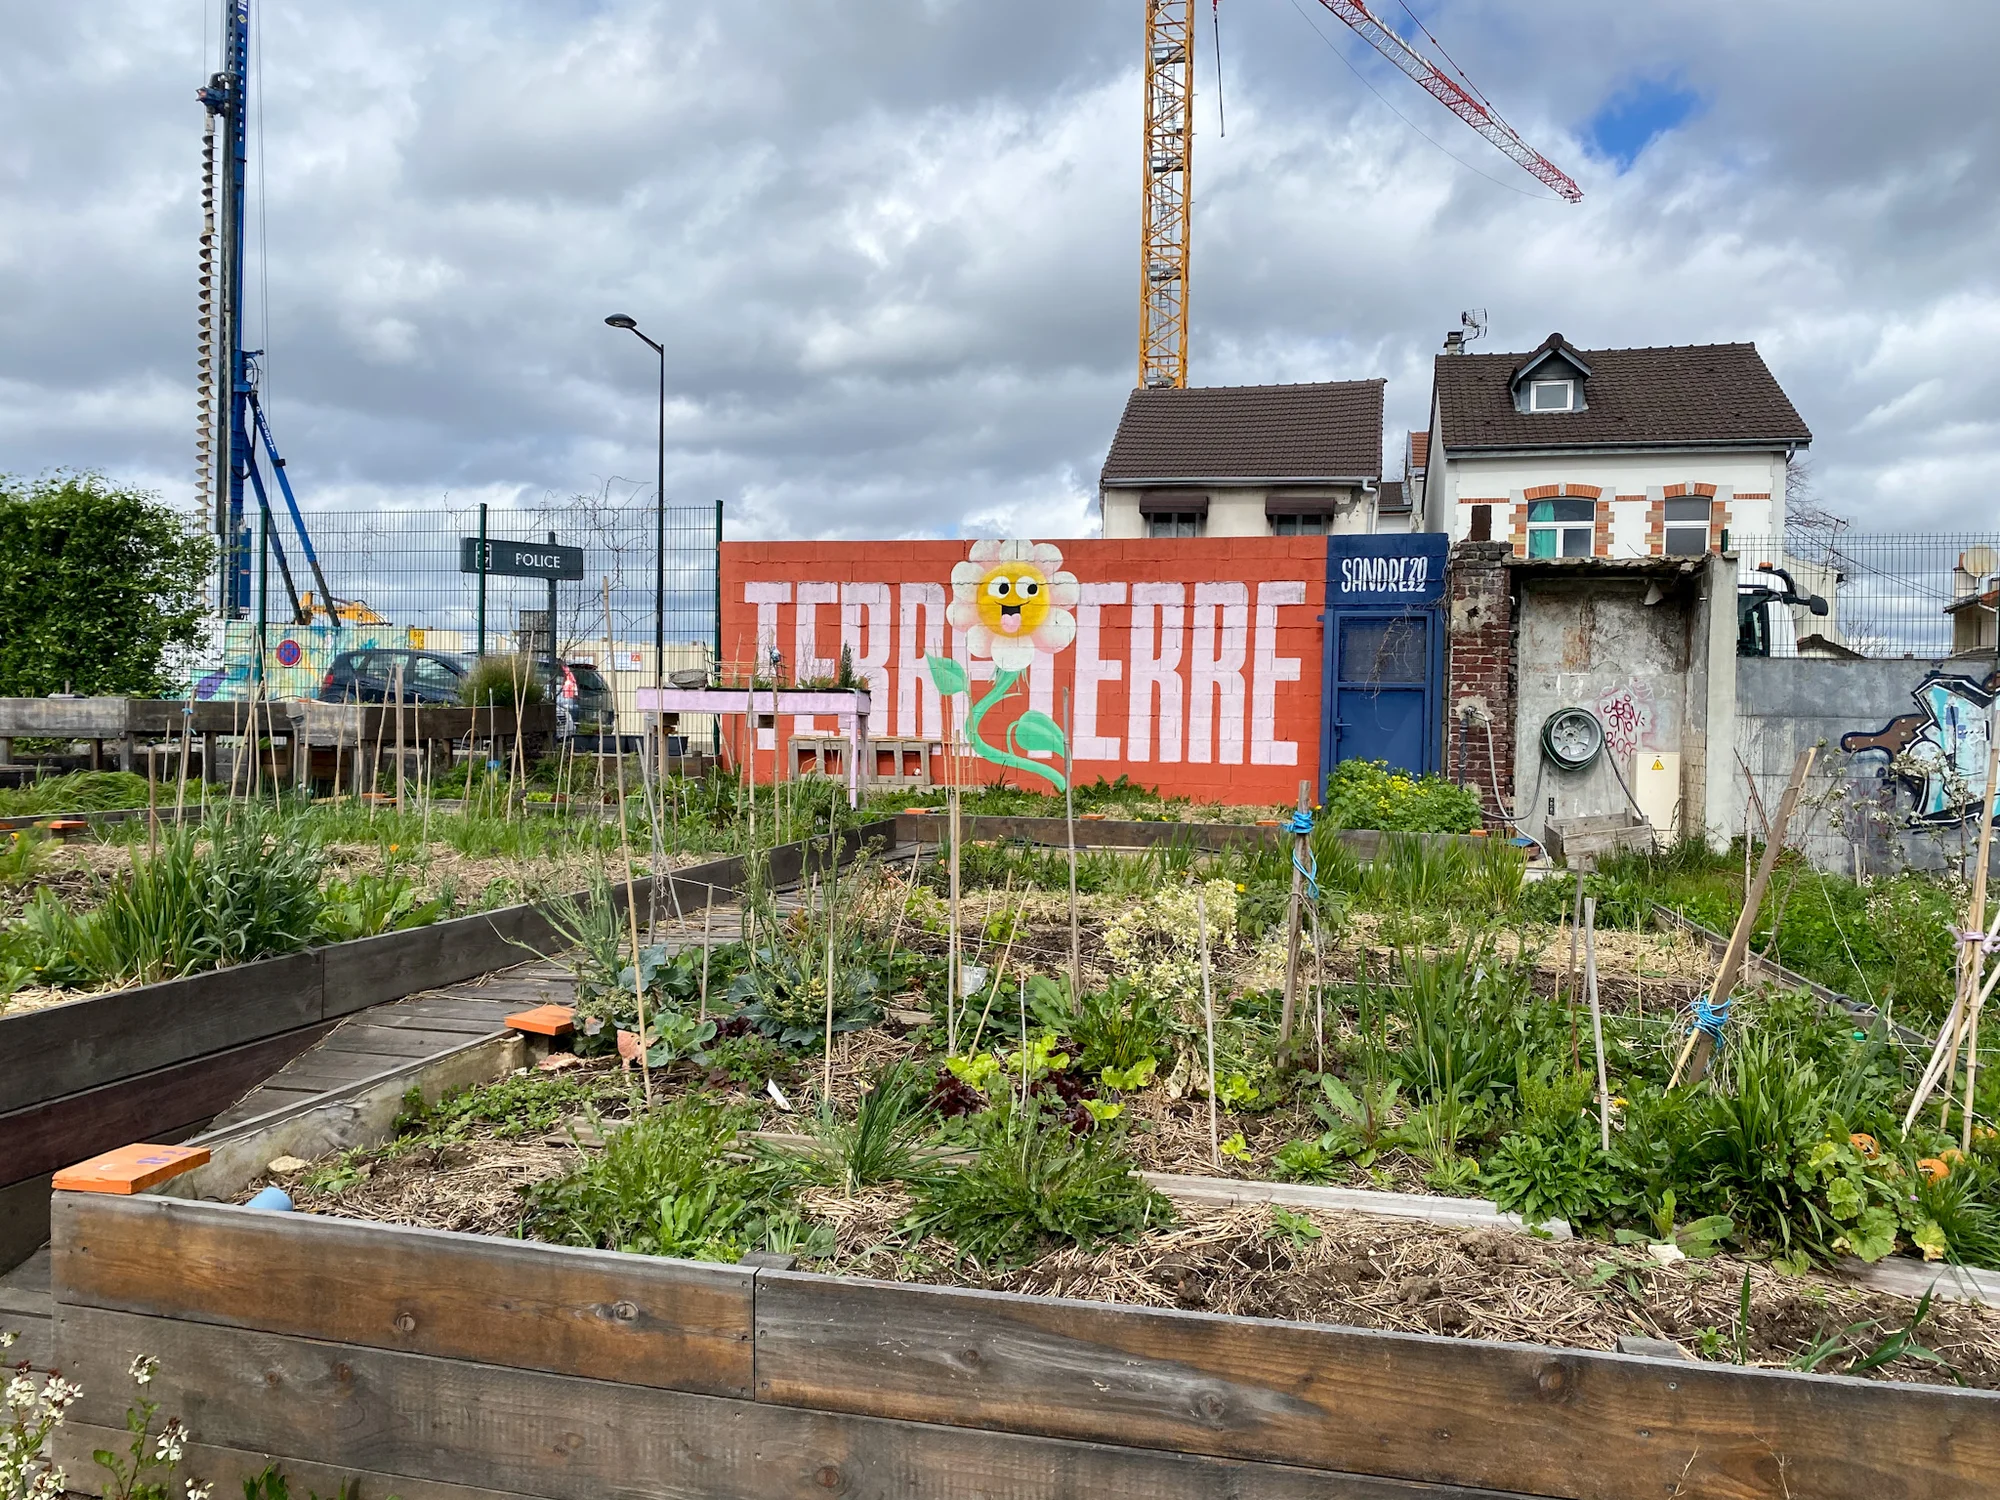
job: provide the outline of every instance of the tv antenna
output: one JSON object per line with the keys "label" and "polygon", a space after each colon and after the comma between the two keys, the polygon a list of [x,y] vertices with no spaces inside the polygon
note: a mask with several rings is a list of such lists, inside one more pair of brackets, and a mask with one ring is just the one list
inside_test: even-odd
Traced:
{"label": "tv antenna", "polygon": [[1464,343],[1470,343],[1486,335],[1489,327],[1489,320],[1486,308],[1462,310],[1460,320]]}

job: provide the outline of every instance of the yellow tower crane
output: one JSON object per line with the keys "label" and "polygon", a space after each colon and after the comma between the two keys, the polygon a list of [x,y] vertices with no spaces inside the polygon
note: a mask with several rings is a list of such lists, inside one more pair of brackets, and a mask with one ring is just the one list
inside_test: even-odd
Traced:
{"label": "yellow tower crane", "polygon": [[1188,348],[1187,297],[1190,243],[1190,203],[1195,0],[1146,0],[1145,96],[1139,372],[1140,386],[1186,386]]}
{"label": "yellow tower crane", "polygon": [[[1146,387],[1186,386],[1192,178],[1195,0],[1146,0],[1146,35],[1139,384]],[[1569,203],[1583,197],[1576,182],[1521,139],[1422,26],[1426,38],[1451,67],[1440,67],[1371,13],[1364,0],[1319,0],[1320,4],[1485,139]]]}

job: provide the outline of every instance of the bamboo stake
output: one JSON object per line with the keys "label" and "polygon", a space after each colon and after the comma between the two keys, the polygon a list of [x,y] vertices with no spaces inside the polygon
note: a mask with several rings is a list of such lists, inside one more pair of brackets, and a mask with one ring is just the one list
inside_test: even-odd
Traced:
{"label": "bamboo stake", "polygon": [[700,977],[698,1020],[705,1021],[709,982],[711,945],[711,929],[714,900],[714,891],[711,886],[703,911],[704,916],[702,962]]}
{"label": "bamboo stake", "polygon": [[152,746],[147,746],[148,831],[149,856],[158,857],[158,816],[156,774],[156,760]]}
{"label": "bamboo stake", "polygon": [[826,888],[827,937],[825,959],[825,1022],[822,1103],[831,1110],[832,1043],[834,1012],[834,952],[836,919],[835,888],[830,882],[836,878],[830,868]]}
{"label": "bamboo stake", "polygon": [[1580,868],[1574,872],[1574,905],[1570,927],[1570,955],[1566,989],[1572,1046],[1572,1075],[1580,1064],[1579,1020],[1576,1003],[1576,993],[1578,985],[1578,948],[1582,924],[1585,876]]}
{"label": "bamboo stake", "polygon": [[1323,928],[1318,912],[1314,912],[1312,928],[1314,965],[1314,1028],[1315,1072],[1325,1073],[1323,1055],[1325,974]]}
{"label": "bamboo stake", "polygon": [[947,735],[947,771],[949,779],[949,835],[951,843],[951,861],[948,885],[948,1010],[947,1017],[948,1055],[957,1055],[957,1018],[962,994],[961,907],[961,828],[959,770],[956,749],[957,709],[955,696],[946,700],[945,715]]}
{"label": "bamboo stake", "polygon": [[[1961,1130],[1961,1151],[1971,1152],[1980,1019],[1985,997],[1979,988],[1983,965],[1984,940],[1973,935],[1961,939],[1959,968],[1962,988],[1971,999],[1966,1012],[1967,1054]],[[1984,930],[1988,875],[1996,801],[2000,799],[2000,740],[1990,741],[1976,866],[1969,910],[1968,933],[1977,934]]]}
{"label": "bamboo stake", "polygon": [[1071,995],[1073,1003],[1081,1003],[1080,942],[1080,925],[1077,880],[1077,862],[1074,799],[1074,754],[1070,688],[1065,686],[1063,696],[1065,758],[1065,804],[1068,857],[1069,907],[1071,952]]}
{"label": "bamboo stake", "polygon": [[[1789,823],[1817,754],[1817,746],[1809,746],[1799,754],[1769,833],[1765,848],[1730,940],[1721,959],[1711,987],[1710,1005],[1715,1008],[1725,1004],[1737,981],[1758,912],[1784,842]],[[1679,1056],[1669,1087],[1678,1086],[1685,1070],[1689,1084],[1702,1081],[1714,1043],[1707,1033],[1696,1028]]]}
{"label": "bamboo stake", "polygon": [[404,722],[405,684],[403,664],[399,661],[394,669],[394,687],[396,724],[395,733],[396,775],[395,782],[396,811],[400,822],[406,811],[405,791],[406,759],[405,726]]}
{"label": "bamboo stake", "polygon": [[1206,920],[1205,891],[1197,884],[1197,919],[1200,932],[1201,971],[1206,1039],[1208,1118],[1212,1165],[1220,1169],[1220,1160],[1214,1013],[1210,945]]}
{"label": "bamboo stake", "polygon": [[[1279,1045],[1280,1055],[1288,1055],[1295,1021],[1297,972],[1301,939],[1304,883],[1304,856],[1309,845],[1309,834],[1300,833],[1293,835],[1293,865],[1288,920],[1287,951]],[[1297,810],[1301,815],[1308,810],[1309,782],[1301,780],[1298,787]]]}
{"label": "bamboo stake", "polygon": [[[649,1109],[655,1101],[650,1076],[648,1034],[643,967],[641,957],[631,845],[625,815],[623,758],[620,754],[617,769],[618,806],[617,815],[624,861],[628,927],[633,956],[635,999],[639,1032],[638,1049],[644,1096]],[[615,703],[615,666],[612,661],[613,631],[608,576],[602,584],[606,639],[607,668],[613,673],[613,699]]]}
{"label": "bamboo stake", "polygon": [[191,728],[193,716],[193,700],[191,687],[190,696],[183,714],[183,730],[178,768],[175,810],[175,820],[178,827],[184,818],[185,798],[188,779],[188,763],[191,745]]}
{"label": "bamboo stake", "polygon": [[1585,978],[1595,1051],[1602,1148],[1608,1153],[1610,1146],[1609,1110],[1610,1104],[1594,941],[1595,898],[1587,898],[1585,905],[1584,924]]}
{"label": "bamboo stake", "polygon": [[1021,1110],[1025,1111],[1028,1094],[1028,1044],[1025,993],[1025,974],[1019,977],[1018,987],[1020,1036],[1018,1058],[1020,1069]]}

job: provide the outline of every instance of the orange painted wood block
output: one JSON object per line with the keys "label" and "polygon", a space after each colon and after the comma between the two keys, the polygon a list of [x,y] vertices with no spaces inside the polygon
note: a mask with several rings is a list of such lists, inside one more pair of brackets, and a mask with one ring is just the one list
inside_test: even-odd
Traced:
{"label": "orange painted wood block", "polygon": [[207,1148],[171,1145],[134,1144],[121,1147],[55,1173],[52,1185],[55,1189],[128,1195],[137,1193],[208,1162],[211,1154]]}
{"label": "orange painted wood block", "polygon": [[573,1007],[546,1004],[528,1010],[508,1015],[503,1023],[509,1028],[524,1033],[552,1037],[568,1035],[574,1030]]}

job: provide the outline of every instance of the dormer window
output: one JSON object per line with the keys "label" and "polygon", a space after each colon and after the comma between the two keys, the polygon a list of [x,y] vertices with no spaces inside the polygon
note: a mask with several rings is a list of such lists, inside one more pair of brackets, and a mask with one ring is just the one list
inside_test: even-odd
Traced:
{"label": "dormer window", "polygon": [[1509,378],[1509,391],[1515,410],[1524,413],[1583,412],[1590,406],[1585,387],[1593,372],[1580,353],[1568,345],[1559,334],[1554,334],[1514,369]]}
{"label": "dormer window", "polygon": [[1568,379],[1538,379],[1531,382],[1530,391],[1530,409],[1535,412],[1568,412],[1574,410],[1575,381]]}

